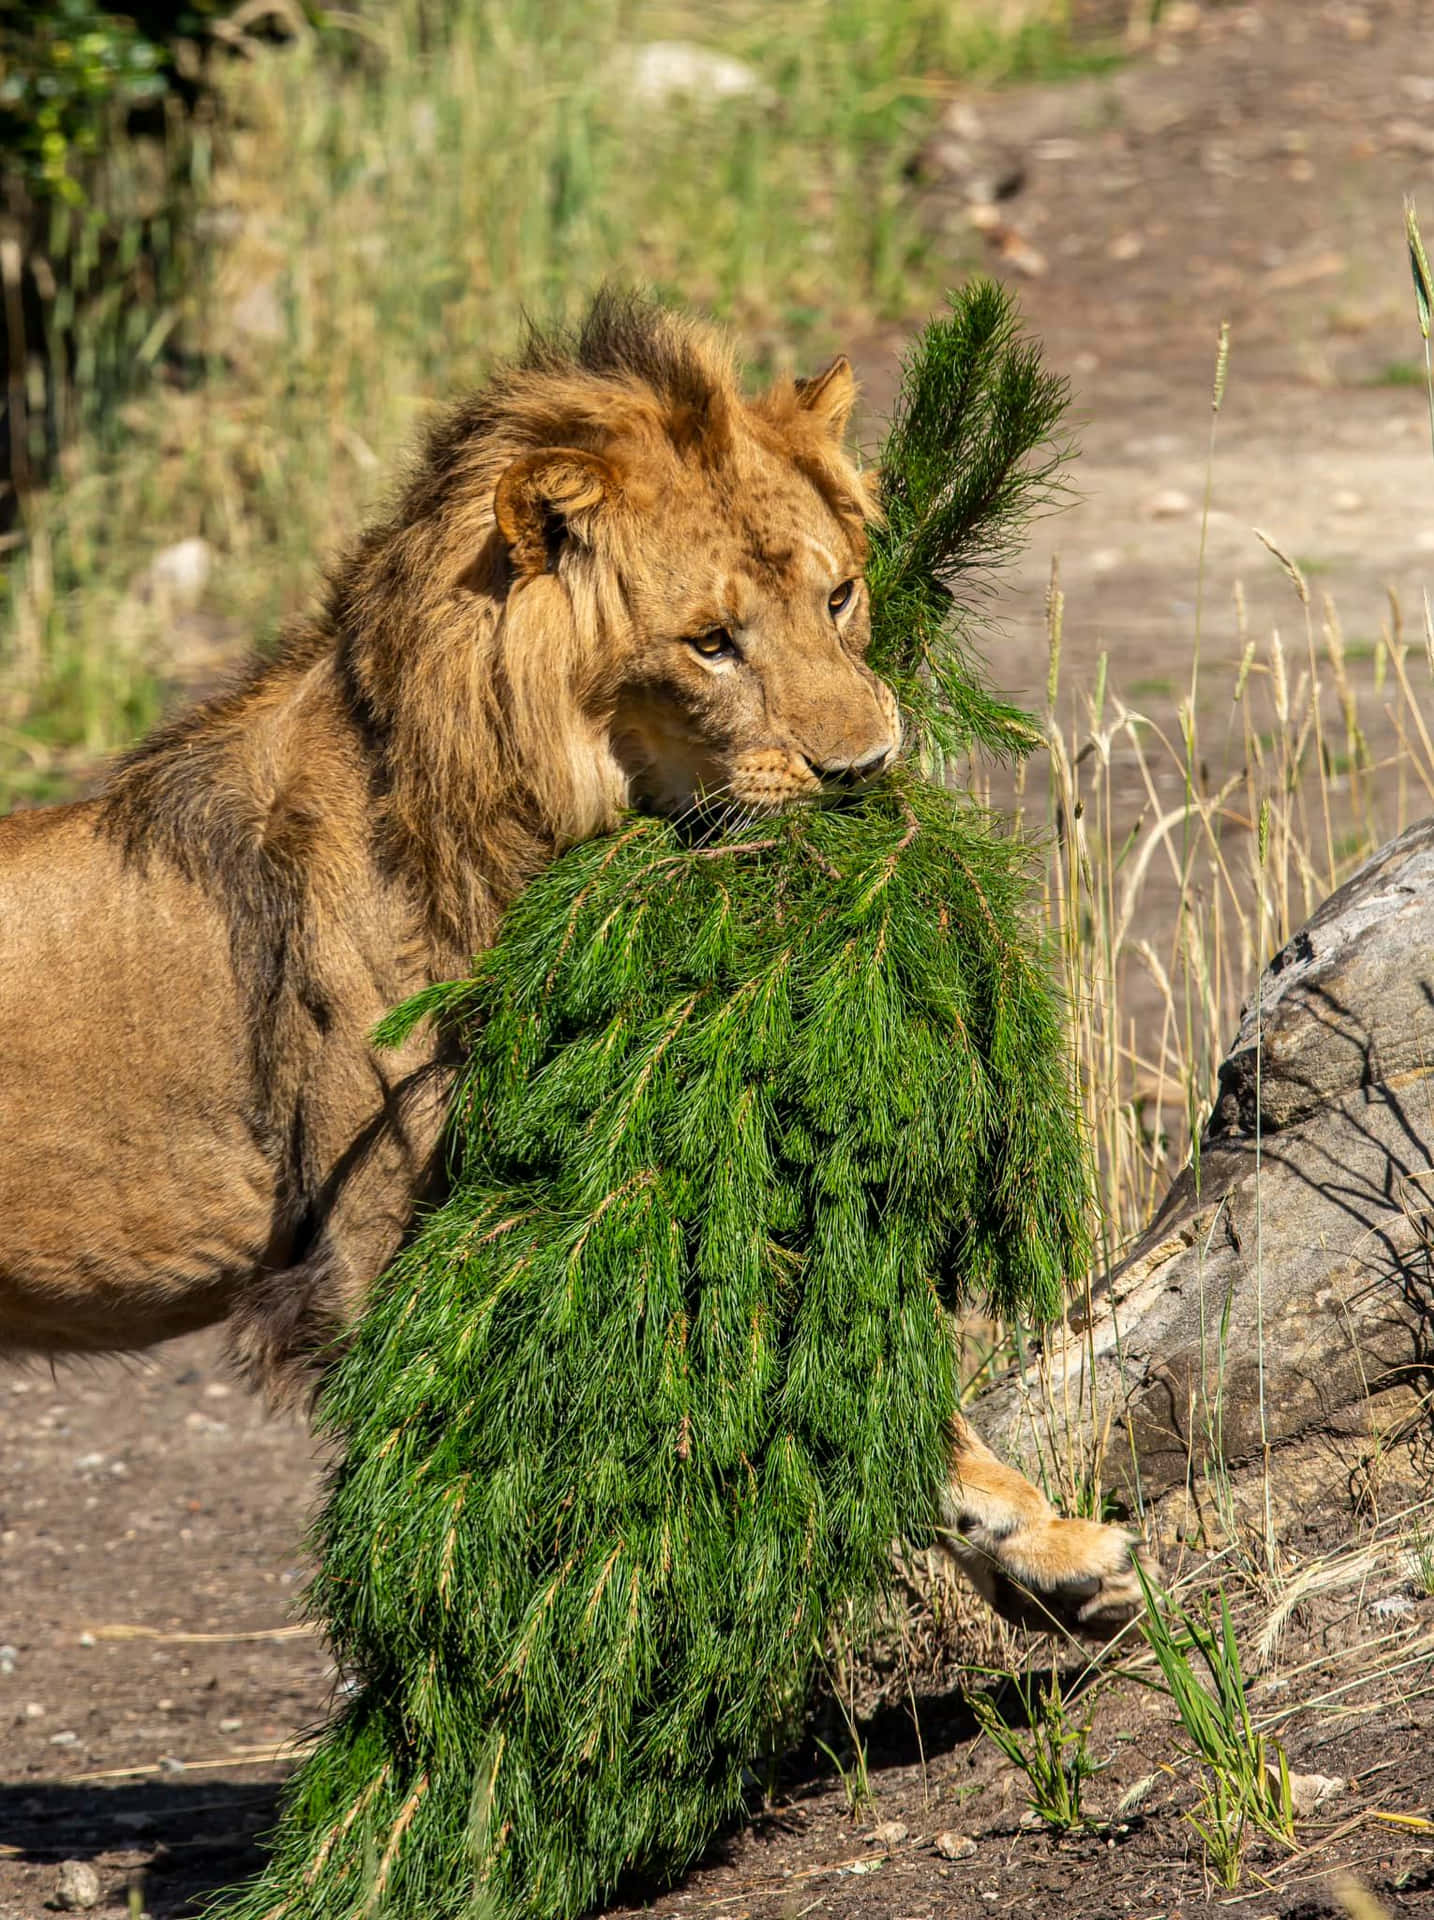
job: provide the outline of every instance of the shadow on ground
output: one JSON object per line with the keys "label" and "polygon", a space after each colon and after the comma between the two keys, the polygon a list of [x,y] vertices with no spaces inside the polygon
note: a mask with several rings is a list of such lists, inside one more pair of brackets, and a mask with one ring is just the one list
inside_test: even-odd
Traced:
{"label": "shadow on ground", "polygon": [[275,1825],[280,1789],[274,1784],[254,1785],[211,1781],[149,1782],[105,1788],[89,1784],[38,1783],[0,1787],[0,1844],[12,1857],[41,1870],[70,1860],[94,1862],[100,1878],[102,1905],[124,1904],[133,1885],[141,1888],[145,1913],[157,1920],[193,1911],[212,1895],[259,1869],[265,1857],[257,1839]]}

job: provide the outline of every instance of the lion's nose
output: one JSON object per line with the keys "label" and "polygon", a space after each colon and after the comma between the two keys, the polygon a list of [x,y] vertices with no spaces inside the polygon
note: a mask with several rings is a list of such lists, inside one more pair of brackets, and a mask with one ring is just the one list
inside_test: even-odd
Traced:
{"label": "lion's nose", "polygon": [[851,787],[862,785],[879,775],[891,761],[896,751],[895,744],[889,744],[862,757],[821,763],[809,762],[813,771],[824,784]]}

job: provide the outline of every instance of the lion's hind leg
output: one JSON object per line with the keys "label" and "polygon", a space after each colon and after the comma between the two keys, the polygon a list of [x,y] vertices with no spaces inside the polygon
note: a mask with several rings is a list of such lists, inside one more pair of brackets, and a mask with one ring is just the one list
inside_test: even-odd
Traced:
{"label": "lion's hind leg", "polygon": [[1041,1492],[1020,1474],[1001,1462],[958,1414],[953,1425],[952,1476],[944,1495],[939,1542],[987,1602],[1004,1618],[1033,1629],[1064,1631],[1095,1640],[1107,1640],[1142,1612],[1143,1596],[1137,1565],[1151,1568],[1139,1541],[1124,1527],[1059,1515]]}

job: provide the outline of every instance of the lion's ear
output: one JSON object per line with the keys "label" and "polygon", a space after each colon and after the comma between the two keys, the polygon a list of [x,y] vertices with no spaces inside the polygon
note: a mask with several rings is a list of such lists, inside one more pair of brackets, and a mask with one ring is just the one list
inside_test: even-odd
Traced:
{"label": "lion's ear", "polygon": [[599,456],[574,448],[539,449],[514,461],[499,478],[494,501],[495,518],[516,572],[524,576],[550,571],[566,538],[589,541],[595,516],[618,492],[618,478],[611,466]]}
{"label": "lion's ear", "polygon": [[834,440],[841,440],[856,398],[857,386],[850,363],[845,355],[839,355],[821,372],[807,379],[798,379],[795,383],[798,408],[813,415]]}

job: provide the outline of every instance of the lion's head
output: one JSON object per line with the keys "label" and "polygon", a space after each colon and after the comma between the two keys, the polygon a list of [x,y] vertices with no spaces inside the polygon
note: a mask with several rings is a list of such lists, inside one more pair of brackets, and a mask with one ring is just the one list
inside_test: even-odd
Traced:
{"label": "lion's head", "polygon": [[673,811],[704,797],[761,809],[878,771],[895,754],[901,732],[892,696],[864,664],[869,628],[862,572],[872,500],[840,444],[856,387],[844,358],[811,382],[779,384],[750,405],[739,397],[729,366],[706,336],[664,314],[628,308],[600,309],[579,348],[579,365],[607,374],[581,395],[593,411],[568,425],[562,444],[544,444],[514,460],[499,477],[495,495],[496,529],[512,573],[510,618],[528,595],[564,599],[599,671],[582,702],[630,799]]}
{"label": "lion's head", "polygon": [[[512,874],[489,872],[501,894],[532,870],[515,830],[533,835],[541,855],[605,829],[632,804],[676,813],[707,799],[757,811],[866,779],[890,762],[901,742],[896,701],[866,665],[865,525],[877,512],[871,488],[841,446],[856,387],[844,358],[810,381],[782,381],[744,400],[730,355],[711,332],[646,302],[603,295],[575,338],[535,338],[520,361],[439,425],[395,519],[369,536],[337,577],[330,610],[366,699],[384,724],[396,807],[415,843],[431,839],[441,818],[468,825],[488,861],[511,855]],[[441,884],[451,892],[460,877],[447,861]]]}

